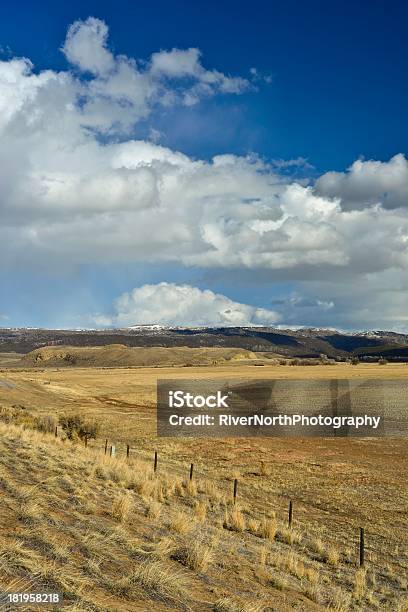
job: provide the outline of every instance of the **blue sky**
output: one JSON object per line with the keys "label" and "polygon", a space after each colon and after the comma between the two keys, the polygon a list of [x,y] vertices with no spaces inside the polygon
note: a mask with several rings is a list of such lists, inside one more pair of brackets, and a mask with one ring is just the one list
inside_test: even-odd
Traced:
{"label": "blue sky", "polygon": [[[221,67],[227,73],[246,73],[253,66],[274,77],[273,87],[263,87],[256,96],[249,95],[239,100],[213,101],[209,108],[195,109],[178,119],[183,122],[181,127],[166,117],[158,120],[166,131],[169,146],[193,155],[209,157],[220,152],[244,153],[254,150],[269,157],[286,158],[306,157],[319,171],[342,170],[360,156],[385,160],[398,152],[406,150],[408,133],[405,111],[408,105],[408,84],[407,80],[408,44],[405,25],[408,18],[408,6],[402,2],[258,2],[202,2],[186,3],[79,2],[68,3],[30,2],[8,3],[1,8],[0,39],[2,47],[9,46],[16,55],[29,57],[38,69],[65,69],[67,63],[59,50],[69,24],[92,15],[108,22],[115,52],[143,58],[160,49],[197,47],[201,49],[208,67]],[[191,125],[204,117],[210,124],[207,134],[198,134]],[[221,130],[226,116],[230,122],[232,111],[234,123],[228,130]],[[182,128],[186,123],[189,129],[186,134]]]}
{"label": "blue sky", "polygon": [[[348,329],[375,328],[406,329],[408,166],[405,158],[408,129],[406,120],[408,44],[405,27],[408,10],[404,3],[366,2],[316,2],[186,3],[73,2],[69,4],[19,2],[19,6],[2,6],[0,24],[0,108],[3,112],[0,188],[1,239],[0,314],[4,326],[87,326],[141,323],[326,325]],[[190,305],[180,310],[180,300]]]}

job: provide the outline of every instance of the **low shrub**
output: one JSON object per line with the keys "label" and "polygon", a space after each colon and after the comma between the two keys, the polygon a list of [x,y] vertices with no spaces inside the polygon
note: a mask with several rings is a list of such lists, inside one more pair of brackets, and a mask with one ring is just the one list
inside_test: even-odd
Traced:
{"label": "low shrub", "polygon": [[94,421],[84,419],[81,415],[76,414],[74,415],[62,415],[59,419],[59,423],[64,431],[69,440],[83,439],[86,437],[95,439],[99,430],[99,425]]}
{"label": "low shrub", "polygon": [[50,433],[54,432],[57,425],[57,418],[53,415],[41,415],[35,418],[35,428],[40,431],[46,433]]}

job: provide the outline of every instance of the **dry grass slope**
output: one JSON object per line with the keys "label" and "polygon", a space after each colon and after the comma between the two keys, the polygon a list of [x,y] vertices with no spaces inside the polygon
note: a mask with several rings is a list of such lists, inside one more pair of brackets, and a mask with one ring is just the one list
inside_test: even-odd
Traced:
{"label": "dry grass slope", "polygon": [[113,344],[100,347],[46,347],[37,349],[23,356],[21,360],[21,366],[59,367],[64,366],[89,367],[108,367],[151,366],[155,367],[170,366],[186,366],[211,365],[233,361],[251,360],[256,358],[256,354],[248,350],[231,348],[226,349],[220,348],[199,348],[177,347],[173,348],[151,347],[129,347],[119,344]]}
{"label": "dry grass slope", "polygon": [[366,570],[358,569],[344,542],[331,539],[310,524],[291,530],[269,508],[261,508],[247,496],[245,503],[234,506],[223,479],[198,479],[193,486],[181,478],[175,466],[166,461],[155,476],[148,455],[140,454],[138,459],[108,458],[97,448],[85,448],[72,442],[10,424],[0,424],[0,485],[2,504],[0,523],[0,584],[3,589],[14,588],[17,580],[20,590],[59,590],[68,604],[67,610],[118,611],[145,610],[178,610],[240,612],[263,612],[275,610],[404,610],[406,557],[399,551],[393,556],[384,551],[388,563],[371,561]]}
{"label": "dry grass slope", "polygon": [[[68,610],[144,610],[208,610],[254,612],[297,610],[387,610],[407,612],[408,545],[405,515],[408,504],[406,462],[408,440],[399,439],[238,439],[156,439],[154,402],[156,378],[309,378],[311,367],[253,366],[257,361],[230,360],[215,366],[143,368],[41,367],[9,368],[0,372],[0,562],[0,588],[60,589],[69,603]],[[34,425],[50,432],[61,414],[79,414],[102,425],[99,436],[85,447],[30,430]],[[383,376],[399,379],[407,378],[407,365],[386,365],[341,365],[313,368],[313,377],[366,378]],[[356,567],[358,527],[366,526],[366,570]],[[104,437],[116,446],[118,457],[112,460],[103,455]],[[287,528],[287,499],[294,499],[294,528]],[[152,475],[152,455],[158,449],[159,463],[157,478]],[[237,506],[232,505],[233,478],[239,478]],[[191,460],[195,463],[193,483],[187,482]],[[131,445],[130,462],[126,465],[126,443]]]}

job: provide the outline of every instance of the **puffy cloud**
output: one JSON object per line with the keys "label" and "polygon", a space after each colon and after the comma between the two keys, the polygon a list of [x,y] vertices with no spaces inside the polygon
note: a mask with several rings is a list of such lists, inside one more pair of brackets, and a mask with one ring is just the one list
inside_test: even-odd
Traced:
{"label": "puffy cloud", "polygon": [[171,283],[164,282],[154,285],[144,285],[120,296],[115,302],[115,314],[111,317],[104,315],[96,316],[95,320],[98,325],[126,326],[148,324],[158,324],[174,326],[182,325],[193,326],[237,326],[270,325],[276,323],[279,317],[276,312],[236,302],[223,295],[188,285],[179,285]]}
{"label": "puffy cloud", "polygon": [[96,75],[103,75],[110,71],[114,68],[114,59],[112,53],[107,49],[108,27],[103,21],[90,16],[86,21],[77,21],[70,26],[68,30],[65,42],[62,49],[69,62],[83,71],[88,71]]}
{"label": "puffy cloud", "polygon": [[[180,265],[224,269],[263,283],[285,279],[303,284],[299,295],[335,306],[327,309],[287,308],[287,312],[319,312],[319,317],[335,316],[340,308],[358,302],[356,286],[378,293],[390,277],[400,286],[408,265],[407,160],[399,154],[387,162],[358,161],[345,173],[326,173],[313,185],[296,182],[285,174],[285,166],[304,165],[306,160],[267,163],[255,156],[219,155],[208,161],[194,159],[152,142],[131,139],[135,123],[162,105],[192,102],[203,95],[238,90],[224,74],[203,68],[197,49],[161,51],[145,62],[113,54],[108,48],[106,24],[93,18],[71,25],[63,50],[77,70],[35,72],[28,58],[0,62],[0,256],[3,262],[24,261],[26,265],[153,262],[173,262]],[[394,320],[398,314],[387,296],[381,306]],[[395,303],[401,305],[408,292],[404,285]]]}
{"label": "puffy cloud", "polygon": [[408,161],[403,154],[397,154],[386,162],[371,160],[367,161],[359,160],[355,161],[346,173],[340,172],[328,172],[318,179],[316,183],[316,191],[324,197],[335,198],[339,199],[344,210],[360,209],[379,204],[385,208],[408,207]]}
{"label": "puffy cloud", "polygon": [[56,76],[52,71],[44,71],[39,75],[32,74],[32,63],[27,59],[12,59],[8,61],[0,61],[0,130],[5,127],[16,114],[23,109],[24,105],[34,100],[41,88],[45,87],[48,82]]}
{"label": "puffy cloud", "polygon": [[239,94],[252,88],[251,81],[245,78],[228,76],[216,70],[206,70],[201,62],[201,55],[198,49],[177,49],[153,53],[149,60],[138,60],[122,55],[114,55],[108,48],[108,28],[104,21],[90,17],[84,21],[78,20],[69,27],[62,50],[68,60],[78,72],[90,73],[93,78],[76,80],[75,99],[67,103],[76,105],[76,110],[80,111],[82,125],[104,132],[123,132],[130,129],[135,122],[148,116],[154,108],[180,104],[190,105],[195,104],[202,98],[218,93]]}
{"label": "puffy cloud", "polygon": [[[0,63],[0,83],[13,83],[11,88],[0,88],[0,102],[8,111],[8,119],[1,132],[0,150],[1,208],[6,222],[0,230],[2,252],[24,248],[29,260],[53,255],[75,263],[129,261],[168,262],[207,267],[285,270],[296,278],[307,266],[311,277],[332,278],[334,274],[357,276],[363,272],[379,271],[392,267],[406,268],[408,255],[408,221],[406,209],[388,210],[381,206],[367,207],[360,210],[342,210],[342,199],[323,196],[319,189],[293,182],[257,157],[216,156],[210,161],[193,160],[183,154],[150,142],[129,140],[100,142],[98,135],[88,129],[90,123],[99,124],[98,95],[94,87],[85,106],[77,104],[78,83],[70,73],[44,73],[34,75],[28,62]],[[118,84],[116,91],[124,92]]]}
{"label": "puffy cloud", "polygon": [[[10,118],[1,133],[0,149],[1,207],[6,222],[0,230],[2,252],[24,248],[29,259],[53,255],[75,263],[129,261],[168,262],[207,267],[285,270],[296,279],[308,267],[310,277],[331,279],[333,274],[357,276],[361,273],[407,266],[408,224],[406,209],[388,210],[381,206],[367,207],[360,210],[342,210],[340,198],[322,196],[317,189],[294,182],[276,173],[275,168],[255,157],[220,155],[209,161],[193,160],[183,154],[150,142],[129,140],[101,142],[96,134],[83,125],[84,109],[76,104],[77,83],[69,73],[33,75],[27,66],[13,65],[14,95],[20,97],[8,104]],[[10,79],[10,66],[0,66],[0,82]]]}
{"label": "puffy cloud", "polygon": [[151,70],[153,74],[159,74],[174,78],[187,77],[199,77],[204,71],[200,61],[200,50],[196,48],[190,48],[186,50],[174,49],[170,51],[162,51],[151,54]]}
{"label": "puffy cloud", "polygon": [[151,58],[151,73],[160,77],[173,78],[186,78],[195,79],[197,82],[188,90],[184,94],[183,100],[186,105],[190,106],[198,102],[200,98],[212,94],[217,91],[225,93],[233,93],[237,94],[242,93],[252,87],[250,81],[241,77],[230,77],[216,70],[206,70],[201,63],[201,54],[199,49],[195,48],[191,48],[186,50],[175,49],[154,53]]}

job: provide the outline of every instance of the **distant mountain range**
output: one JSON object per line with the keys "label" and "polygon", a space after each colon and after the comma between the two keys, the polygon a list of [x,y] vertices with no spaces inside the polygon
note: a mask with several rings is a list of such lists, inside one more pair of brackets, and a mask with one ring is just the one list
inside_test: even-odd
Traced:
{"label": "distant mountain range", "polygon": [[97,330],[59,330],[24,328],[0,328],[0,352],[11,352],[26,353],[32,350],[46,346],[98,346],[118,343],[133,347],[173,347],[177,346],[239,348],[257,352],[265,352],[290,357],[317,357],[322,354],[332,358],[346,359],[352,356],[368,361],[384,357],[391,361],[408,361],[408,334],[384,331],[372,331],[353,333],[342,332],[331,329],[306,328],[296,329],[284,329],[269,327],[201,327],[197,328],[181,327],[168,327],[157,325],[130,326],[130,328]]}

